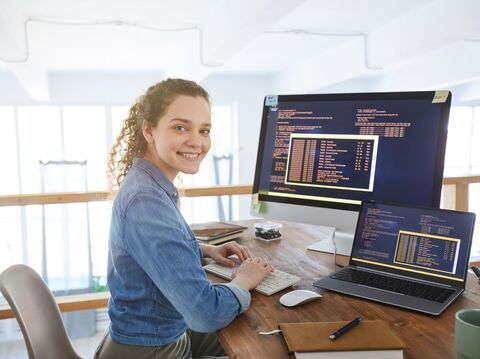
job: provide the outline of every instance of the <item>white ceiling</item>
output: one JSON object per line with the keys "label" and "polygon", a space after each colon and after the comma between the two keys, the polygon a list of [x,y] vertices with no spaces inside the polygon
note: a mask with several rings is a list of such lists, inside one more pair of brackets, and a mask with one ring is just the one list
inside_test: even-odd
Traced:
{"label": "white ceiling", "polygon": [[270,73],[279,92],[301,92],[346,90],[415,90],[454,87],[468,101],[476,101],[480,96],[480,0],[206,0],[102,0],[0,0],[0,70],[11,71],[33,97],[44,98],[48,90],[48,73],[60,71],[158,71],[170,76],[178,76],[201,80],[213,74],[232,73]]}

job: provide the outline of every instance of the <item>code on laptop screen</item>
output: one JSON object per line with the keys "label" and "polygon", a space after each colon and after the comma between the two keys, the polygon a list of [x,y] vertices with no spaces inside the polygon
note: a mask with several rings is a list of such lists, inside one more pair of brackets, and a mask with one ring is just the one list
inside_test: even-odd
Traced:
{"label": "code on laptop screen", "polygon": [[406,273],[413,273],[458,281],[464,281],[469,255],[475,216],[471,213],[436,209],[415,208],[374,203],[364,203],[359,217],[354,246],[352,250],[352,260],[362,263],[404,271]]}

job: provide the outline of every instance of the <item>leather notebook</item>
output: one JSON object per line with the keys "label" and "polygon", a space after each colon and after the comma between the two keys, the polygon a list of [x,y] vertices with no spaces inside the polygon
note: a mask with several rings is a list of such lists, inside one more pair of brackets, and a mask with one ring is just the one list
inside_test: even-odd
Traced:
{"label": "leather notebook", "polygon": [[198,240],[204,243],[211,244],[218,244],[235,238],[240,236],[249,227],[229,223],[221,222],[206,222],[208,223],[191,224],[190,227],[196,238]]}
{"label": "leather notebook", "polygon": [[330,340],[328,336],[344,325],[348,323],[347,321],[329,322],[282,323],[278,324],[281,329],[288,348],[290,352],[312,352],[335,351],[366,350],[392,350],[405,349],[406,345],[393,331],[386,322],[379,320],[362,320],[359,324],[335,340]]}

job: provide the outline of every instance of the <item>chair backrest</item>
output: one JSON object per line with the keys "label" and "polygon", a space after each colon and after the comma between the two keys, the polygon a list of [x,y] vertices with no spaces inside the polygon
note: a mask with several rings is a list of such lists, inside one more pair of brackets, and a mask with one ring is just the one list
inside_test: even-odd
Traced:
{"label": "chair backrest", "polygon": [[0,290],[14,312],[23,334],[30,359],[81,359],[73,349],[66,331],[57,305],[51,292],[41,277],[32,269],[26,265],[18,264],[10,267],[0,274]]}

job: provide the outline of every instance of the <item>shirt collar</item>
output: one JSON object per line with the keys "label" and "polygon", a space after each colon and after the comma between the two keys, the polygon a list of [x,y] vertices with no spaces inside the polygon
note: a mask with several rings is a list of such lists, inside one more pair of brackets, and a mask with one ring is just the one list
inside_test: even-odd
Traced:
{"label": "shirt collar", "polygon": [[161,188],[163,188],[168,195],[174,199],[175,203],[179,202],[178,201],[178,190],[168,178],[162,173],[160,169],[155,166],[150,162],[142,158],[137,157],[133,159],[132,168],[136,167],[140,168],[149,174]]}

